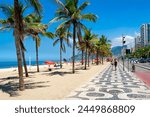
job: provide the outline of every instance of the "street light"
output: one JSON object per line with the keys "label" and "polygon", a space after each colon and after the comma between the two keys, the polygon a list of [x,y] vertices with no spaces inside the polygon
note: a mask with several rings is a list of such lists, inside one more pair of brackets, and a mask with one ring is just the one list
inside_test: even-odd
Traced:
{"label": "street light", "polygon": [[123,47],[122,48],[123,52],[122,56],[123,62],[123,72],[124,70],[124,45],[126,41],[125,42],[125,38],[122,34],[122,45]]}

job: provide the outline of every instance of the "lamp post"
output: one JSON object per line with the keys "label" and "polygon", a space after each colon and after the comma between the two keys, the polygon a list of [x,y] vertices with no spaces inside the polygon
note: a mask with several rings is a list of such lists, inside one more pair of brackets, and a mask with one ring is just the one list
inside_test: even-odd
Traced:
{"label": "lamp post", "polygon": [[122,45],[123,47],[122,48],[123,52],[122,56],[123,62],[123,72],[124,70],[124,45],[126,41],[125,42],[125,38],[122,34]]}

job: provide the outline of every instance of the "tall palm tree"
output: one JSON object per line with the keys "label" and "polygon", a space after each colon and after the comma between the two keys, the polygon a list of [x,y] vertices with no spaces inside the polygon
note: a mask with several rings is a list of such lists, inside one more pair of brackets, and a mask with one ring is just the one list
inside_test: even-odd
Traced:
{"label": "tall palm tree", "polygon": [[[0,24],[2,24],[2,26],[0,30],[14,29],[14,6],[8,5],[1,5],[0,7],[4,14],[7,18],[5,19],[0,19]],[[25,49],[23,44],[21,48],[21,51],[23,60],[25,73],[26,77],[28,77],[28,72],[26,64],[25,55],[24,53]],[[27,7],[24,7],[20,2],[19,6],[21,10],[21,14],[23,14]]]}
{"label": "tall palm tree", "polygon": [[[16,50],[18,65],[19,81],[19,88],[21,91],[24,90],[25,87],[24,86],[23,72],[22,65],[22,59],[21,48],[22,50],[21,45],[23,44],[22,39],[23,41],[23,34],[24,30],[23,25],[23,18],[22,18],[23,16],[21,15],[21,11],[19,7],[19,0],[14,0],[14,12],[15,10],[14,15],[14,30],[15,42]],[[40,13],[41,7],[38,0],[28,0],[29,3],[33,6],[34,6],[34,7],[38,14]]]}
{"label": "tall palm tree", "polygon": [[[90,51],[91,55],[92,63],[93,65],[94,54],[95,56],[96,52],[95,43],[92,43],[89,51]],[[96,39],[95,38],[95,40],[96,40]]]}
{"label": "tall palm tree", "polygon": [[103,35],[102,35],[99,40],[101,44],[100,48],[102,60],[102,65],[103,63],[103,58],[106,52],[106,50],[107,52],[110,44],[108,43],[112,42],[106,38],[108,37],[106,37]]}
{"label": "tall palm tree", "polygon": [[92,34],[91,30],[86,30],[85,33],[83,40],[84,40],[85,48],[85,68],[86,70],[87,58],[87,53],[88,55],[88,68],[89,66],[89,59],[90,53],[90,49],[92,46],[93,41],[94,42],[97,37],[97,35],[93,34]]}
{"label": "tall palm tree", "polygon": [[57,30],[56,31],[55,36],[59,38],[55,40],[53,44],[55,46],[59,41],[60,43],[60,68],[62,68],[62,51],[65,52],[66,52],[64,41],[66,42],[68,46],[71,46],[69,40],[70,39],[66,37],[70,36],[71,38],[71,33],[69,36],[68,33],[67,34],[66,29],[61,28]]}
{"label": "tall palm tree", "polygon": [[14,15],[14,33],[15,39],[16,51],[18,64],[19,80],[19,88],[21,91],[24,90],[25,87],[24,86],[23,72],[22,65],[22,57],[21,50],[22,50],[21,46],[23,42],[22,43],[23,39],[23,31],[24,31],[22,27],[23,27],[23,22],[21,12],[19,6],[19,2],[18,0],[14,0],[14,12],[15,10]]}
{"label": "tall palm tree", "polygon": [[25,18],[26,25],[25,28],[25,34],[33,37],[34,41],[35,41],[36,53],[36,60],[37,68],[37,72],[39,72],[39,64],[38,53],[38,49],[40,45],[41,40],[39,35],[45,36],[49,38],[53,38],[54,36],[55,35],[50,32],[46,32],[47,26],[46,24],[42,24],[41,21],[41,17],[36,15],[37,14],[31,14],[29,15]]}
{"label": "tall palm tree", "polygon": [[65,0],[63,4],[60,0],[56,0],[61,6],[56,12],[57,16],[53,21],[65,20],[58,28],[58,29],[63,27],[67,27],[69,30],[72,25],[73,27],[73,48],[72,55],[73,53],[72,60],[72,72],[75,73],[75,51],[76,41],[76,37],[77,35],[80,43],[82,41],[80,37],[82,36],[78,34],[81,34],[81,28],[83,29],[87,28],[81,23],[81,20],[86,20],[95,22],[97,17],[93,14],[89,13],[87,14],[83,14],[82,12],[89,4],[89,2],[85,2],[83,3],[79,6],[78,7],[79,1],[80,0]]}

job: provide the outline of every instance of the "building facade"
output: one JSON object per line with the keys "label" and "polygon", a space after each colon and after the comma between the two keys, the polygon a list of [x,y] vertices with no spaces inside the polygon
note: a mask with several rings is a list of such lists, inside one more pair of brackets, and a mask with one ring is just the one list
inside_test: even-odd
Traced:
{"label": "building facade", "polygon": [[137,36],[135,39],[135,50],[140,49],[138,48],[144,47],[143,43],[140,36]]}
{"label": "building facade", "polygon": [[141,46],[144,47],[148,45],[150,45],[150,24],[143,24],[141,27]]}

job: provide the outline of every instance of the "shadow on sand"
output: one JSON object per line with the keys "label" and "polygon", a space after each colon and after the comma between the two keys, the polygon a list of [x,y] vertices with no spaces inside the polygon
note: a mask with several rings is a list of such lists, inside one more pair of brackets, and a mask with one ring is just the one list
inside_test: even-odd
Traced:
{"label": "shadow on sand", "polygon": [[50,73],[47,75],[53,76],[54,75],[58,75],[63,76],[67,74],[72,74],[72,72],[65,72],[59,71],[55,71]]}
{"label": "shadow on sand", "polygon": [[[11,81],[9,82],[4,84],[0,84],[0,91],[1,89],[3,93],[4,92],[10,95],[10,97],[14,97],[19,96],[19,83],[17,82]],[[25,83],[25,89],[30,89],[41,88],[48,87],[51,85],[46,85],[44,84],[49,82],[50,81],[40,82],[29,82],[31,81]]]}

